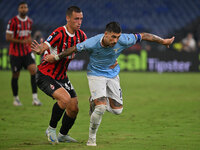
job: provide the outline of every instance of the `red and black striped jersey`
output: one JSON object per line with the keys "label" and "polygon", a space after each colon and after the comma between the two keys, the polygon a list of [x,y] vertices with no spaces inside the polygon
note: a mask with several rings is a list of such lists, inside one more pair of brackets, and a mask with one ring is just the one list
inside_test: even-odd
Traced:
{"label": "red and black striped jersey", "polygon": [[[26,15],[25,19],[22,18],[18,15],[9,20],[7,27],[6,33],[12,34],[14,38],[24,40],[22,39],[27,39],[31,36],[32,26],[33,21],[27,16]],[[30,44],[25,43],[25,44],[10,42],[9,53],[9,55],[20,56],[24,56],[31,52],[31,48]]]}
{"label": "red and black striped jersey", "polygon": [[[85,33],[81,30],[80,29],[76,31],[75,32],[74,34],[70,34],[67,30],[66,26],[62,26],[53,31],[50,35],[45,42],[49,47],[50,48],[46,51],[44,56],[47,54],[53,54],[55,55],[60,53],[66,49],[76,45],[78,43],[82,42],[87,39],[87,37]],[[54,79],[59,80],[63,79],[67,77],[67,74],[66,74],[68,66],[71,60],[74,58],[75,54],[74,52],[71,56],[68,56],[64,59],[62,59],[54,63],[49,63],[43,60],[42,61],[40,65],[38,65],[38,70],[45,75],[47,75],[53,78]]]}

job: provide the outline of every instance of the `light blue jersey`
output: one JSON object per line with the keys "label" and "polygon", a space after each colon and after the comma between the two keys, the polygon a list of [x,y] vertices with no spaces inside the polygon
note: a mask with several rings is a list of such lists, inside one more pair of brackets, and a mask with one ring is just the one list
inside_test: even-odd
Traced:
{"label": "light blue jersey", "polygon": [[114,47],[102,47],[101,45],[101,41],[104,35],[105,34],[99,34],[95,36],[86,40],[86,41],[77,44],[76,47],[79,52],[83,50],[85,50],[89,52],[89,54],[90,60],[87,68],[88,72],[87,71],[88,75],[101,76],[112,78],[116,77],[119,74],[120,70],[120,66],[118,65],[114,68],[113,69],[109,68],[111,65],[115,64],[116,61],[122,51],[127,48],[135,44],[137,40],[134,34],[121,34],[121,35],[118,41]]}

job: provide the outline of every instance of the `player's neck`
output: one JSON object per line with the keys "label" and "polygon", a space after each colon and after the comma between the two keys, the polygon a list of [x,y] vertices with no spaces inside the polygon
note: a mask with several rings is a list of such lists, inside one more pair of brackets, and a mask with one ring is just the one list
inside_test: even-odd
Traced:
{"label": "player's neck", "polygon": [[101,46],[103,47],[107,47],[109,46],[105,43],[104,36],[101,41]]}
{"label": "player's neck", "polygon": [[19,17],[23,19],[27,18],[26,17],[26,15],[23,15],[19,14]]}
{"label": "player's neck", "polygon": [[74,30],[67,25],[66,26],[67,30],[70,34],[74,34],[75,32],[75,30]]}

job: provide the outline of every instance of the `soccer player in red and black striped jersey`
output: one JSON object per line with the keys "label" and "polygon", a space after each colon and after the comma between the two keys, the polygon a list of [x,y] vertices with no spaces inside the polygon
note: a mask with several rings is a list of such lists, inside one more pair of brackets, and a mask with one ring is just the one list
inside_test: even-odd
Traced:
{"label": "soccer player in red and black striped jersey", "polygon": [[[75,56],[75,52],[73,54],[65,58],[54,63],[49,63],[43,60],[39,66],[38,64],[38,70],[36,78],[37,84],[40,89],[48,95],[57,100],[53,107],[52,112],[51,119],[48,127],[46,131],[47,136],[49,141],[53,143],[64,142],[78,142],[67,134],[75,122],[76,117],[78,113],[78,102],[76,93],[67,75],[67,69],[70,62]],[[44,54],[44,58],[48,54],[52,54],[57,55],[63,51],[67,48],[75,46],[78,43],[83,42],[87,38],[85,33],[80,29],[82,23],[83,15],[81,9],[76,6],[72,6],[67,9],[66,16],[67,24],[56,29],[52,32],[45,42],[40,44],[38,54]],[[61,118],[63,114],[62,125],[59,133],[57,137],[56,133],[56,128],[58,122]],[[34,50],[34,46],[37,41],[33,41],[32,43],[32,47]]]}
{"label": "soccer player in red and black striped jersey", "polygon": [[35,105],[41,105],[41,103],[38,98],[37,95],[37,88],[35,76],[36,72],[35,57],[31,50],[31,43],[32,39],[31,38],[32,24],[32,20],[27,16],[28,10],[28,6],[26,2],[20,2],[18,6],[18,15],[9,20],[7,27],[6,34],[6,40],[10,42],[9,52],[12,71],[12,80],[11,82],[14,99],[13,105],[17,106],[21,106],[22,105],[19,99],[18,94],[18,80],[20,73],[20,71],[23,67],[28,69],[31,75],[31,81],[33,97],[33,101],[32,104]]}

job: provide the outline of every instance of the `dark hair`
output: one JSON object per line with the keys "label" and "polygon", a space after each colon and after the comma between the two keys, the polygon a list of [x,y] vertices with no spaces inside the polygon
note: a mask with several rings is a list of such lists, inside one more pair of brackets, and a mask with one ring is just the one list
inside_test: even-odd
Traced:
{"label": "dark hair", "polygon": [[107,24],[106,27],[105,31],[117,33],[121,33],[122,32],[120,24],[117,22],[111,22]]}
{"label": "dark hair", "polygon": [[71,16],[72,14],[72,12],[77,12],[78,13],[82,12],[80,8],[76,6],[72,6],[68,8],[66,12],[66,16]]}
{"label": "dark hair", "polygon": [[18,8],[20,5],[27,4],[28,6],[27,2],[23,1],[22,1],[18,4]]}

